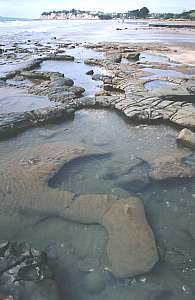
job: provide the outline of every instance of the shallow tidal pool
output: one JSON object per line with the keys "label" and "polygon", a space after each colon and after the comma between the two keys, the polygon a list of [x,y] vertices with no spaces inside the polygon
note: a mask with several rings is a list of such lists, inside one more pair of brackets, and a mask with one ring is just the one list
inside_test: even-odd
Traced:
{"label": "shallow tidal pool", "polygon": [[76,86],[80,86],[85,88],[85,96],[94,96],[97,88],[101,86],[101,82],[96,80],[92,80],[92,76],[86,74],[88,71],[93,70],[94,74],[103,75],[107,75],[108,73],[107,71],[99,66],[91,65],[84,64],[84,60],[91,57],[101,59],[103,56],[102,52],[97,52],[93,50],[89,49],[77,48],[69,49],[66,54],[75,56],[75,61],[44,61],[41,65],[39,69],[40,71],[44,71],[57,72],[64,73],[65,77],[68,77],[74,80]]}
{"label": "shallow tidal pool", "polygon": [[[146,169],[135,168],[135,174],[139,179],[155,159],[167,156],[176,156],[181,150],[176,141],[177,130],[163,125],[154,126],[148,125],[138,125],[129,123],[115,112],[102,110],[83,110],[76,112],[74,120],[55,125],[48,125],[41,128],[30,129],[11,139],[0,142],[0,168],[2,173],[9,165],[9,161],[21,159],[17,154],[21,149],[29,149],[35,146],[55,142],[64,142],[65,147],[83,147],[97,154],[82,159],[74,160],[60,170],[48,183],[51,188],[71,191],[77,194],[111,194],[126,198],[130,195],[135,195],[143,199],[148,222],[153,229],[161,259],[151,272],[142,276],[120,280],[113,277],[105,268],[105,247],[107,240],[107,234],[101,225],[83,225],[68,221],[48,211],[48,215],[40,216],[34,211],[24,209],[13,212],[8,203],[9,197],[0,193],[1,200],[0,207],[0,238],[30,242],[34,248],[44,249],[51,257],[56,258],[56,265],[61,271],[61,284],[65,295],[72,299],[116,299],[131,300],[161,299],[165,300],[194,299],[195,249],[195,243],[189,232],[189,225],[195,214],[195,180],[158,183],[154,182],[141,186],[135,182],[133,187],[125,177],[135,160],[141,160],[146,162]],[[105,286],[103,290],[91,294],[90,285],[97,287],[103,281]],[[34,201],[40,201],[40,195],[28,195]],[[21,199],[24,208],[29,199]],[[14,183],[17,190],[17,177]],[[192,155],[191,164],[195,159]],[[93,275],[89,278],[90,271]],[[49,199],[52,203],[55,199]]]}

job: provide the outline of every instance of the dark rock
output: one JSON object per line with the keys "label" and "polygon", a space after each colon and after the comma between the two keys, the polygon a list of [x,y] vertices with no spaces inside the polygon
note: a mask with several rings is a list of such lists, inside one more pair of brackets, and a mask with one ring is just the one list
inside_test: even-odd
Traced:
{"label": "dark rock", "polygon": [[165,24],[161,23],[160,24],[156,23],[158,24],[149,24],[150,27],[155,27],[160,28],[158,27],[167,28],[180,28],[180,29],[182,28],[195,29],[195,25],[191,24],[172,24],[166,23],[168,24],[164,23]]}
{"label": "dark rock", "polygon": [[74,85],[74,81],[72,79],[65,77],[61,78],[57,78],[56,80],[56,76],[53,80],[51,78],[51,81],[55,87],[55,85],[58,86],[65,86],[72,87]]}
{"label": "dark rock", "polygon": [[68,45],[67,48],[70,49],[74,49],[76,46],[72,44],[70,45]]}
{"label": "dark rock", "polygon": [[108,91],[112,91],[110,92],[114,91],[114,88],[112,84],[104,84],[104,90]]}
{"label": "dark rock", "polygon": [[25,266],[20,269],[19,270],[17,275],[17,279],[19,280],[30,281],[38,281],[40,278],[40,268],[36,265],[32,265],[28,266]]}
{"label": "dark rock", "polygon": [[126,27],[124,28],[117,28],[115,29],[119,31],[123,30],[127,30],[129,28]]}
{"label": "dark rock", "polygon": [[29,250],[28,246],[24,243],[22,243],[12,242],[9,246],[9,253],[10,255],[15,257],[17,258],[24,257],[28,257],[29,255]]}
{"label": "dark rock", "polygon": [[90,70],[86,72],[86,75],[93,75],[94,73],[94,71],[92,70]]}
{"label": "dark rock", "polygon": [[122,57],[122,55],[121,54],[118,54],[111,56],[110,60],[115,63],[121,63]]}
{"label": "dark rock", "polygon": [[194,95],[195,93],[195,86],[191,86],[186,89],[190,92],[190,93]]}
{"label": "dark rock", "polygon": [[85,91],[86,90],[82,87],[81,87],[74,86],[70,88],[69,91],[73,93],[77,96],[81,96]]}
{"label": "dark rock", "polygon": [[139,60],[140,54],[142,53],[136,52],[131,52],[127,54],[126,58],[129,60],[132,60],[130,59],[135,60]]}
{"label": "dark rock", "polygon": [[0,244],[0,257],[3,257],[6,251],[9,247],[9,242],[7,241],[2,241]]}
{"label": "dark rock", "polygon": [[[12,242],[5,245],[9,245],[6,254],[6,256],[1,259],[1,263],[5,261],[6,268],[1,269],[0,276],[0,299],[6,300],[17,299],[15,300],[26,299],[49,299],[56,300],[58,299],[57,290],[57,286],[53,278],[52,272],[50,269],[48,262],[48,258],[45,253],[41,253],[25,244],[20,244],[16,242]],[[52,295],[52,298],[49,296]]]}
{"label": "dark rock", "polygon": [[75,58],[73,56],[69,55],[52,55],[47,57],[46,57],[42,60],[49,60],[64,61],[74,61]]}

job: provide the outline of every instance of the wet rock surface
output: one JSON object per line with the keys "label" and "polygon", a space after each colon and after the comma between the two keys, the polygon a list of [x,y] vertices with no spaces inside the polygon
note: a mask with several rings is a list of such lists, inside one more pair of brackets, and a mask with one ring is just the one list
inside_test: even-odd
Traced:
{"label": "wet rock surface", "polygon": [[39,298],[40,299],[59,299],[58,294],[58,288],[53,278],[53,274],[48,262],[48,258],[46,253],[33,249],[29,246],[25,244],[20,244],[16,242],[0,242],[0,295],[1,299],[26,299],[26,298],[34,300]]}
{"label": "wet rock surface", "polygon": [[56,122],[57,121],[67,119],[72,119],[74,116],[74,111],[73,111],[67,107],[59,106],[49,108],[45,108],[28,112],[29,111],[22,113],[16,113],[0,114],[0,139],[6,139],[17,134],[30,127],[34,127],[41,124],[48,123]]}
{"label": "wet rock surface", "polygon": [[[171,123],[182,127],[195,128],[195,120],[194,95],[193,91],[194,83],[193,75],[189,75],[189,70],[187,66],[175,65],[168,61],[165,63],[141,62],[118,63],[122,58],[126,58],[134,60],[134,58],[139,59],[140,53],[148,47],[113,43],[109,44],[103,43],[95,45],[88,45],[87,48],[91,48],[106,53],[105,59],[90,58],[85,60],[85,64],[100,65],[110,72],[112,72],[112,76],[104,76],[100,74],[93,74],[92,79],[103,81],[103,89],[97,92],[97,95],[92,102],[88,103],[88,107],[90,106],[114,108],[123,113],[125,117],[137,122],[165,123]],[[46,96],[52,101],[65,103],[69,105],[74,109],[83,108],[84,102],[80,103],[79,98],[83,96],[84,89],[73,85],[73,80],[65,77],[60,72],[26,71],[48,60],[57,60],[66,61],[67,59],[73,61],[72,56],[64,54],[59,55],[48,56],[48,55],[30,62],[26,63],[25,67],[21,67],[16,71],[8,73],[6,77],[14,77],[14,74],[19,72],[24,79],[27,78],[34,81],[32,86],[28,88],[30,93],[42,96]],[[154,81],[169,82],[173,84],[166,88],[160,88],[147,90],[144,86],[146,83]],[[157,75],[150,79],[145,79],[144,74],[147,74],[148,70],[156,72]],[[172,72],[172,77],[165,76],[166,72]],[[165,51],[165,48],[159,47],[159,51]]]}

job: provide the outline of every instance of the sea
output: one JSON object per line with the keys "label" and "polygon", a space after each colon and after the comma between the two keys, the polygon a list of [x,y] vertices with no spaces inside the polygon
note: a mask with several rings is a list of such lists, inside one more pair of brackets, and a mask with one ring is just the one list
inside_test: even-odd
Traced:
{"label": "sea", "polygon": [[138,20],[134,20],[126,22],[123,24],[117,20],[106,21],[92,20],[34,20],[30,21],[6,21],[0,22],[0,34],[1,42],[16,41],[21,41],[27,39],[38,39],[43,42],[51,38],[51,37],[62,38],[67,41],[87,43],[110,41],[108,42],[133,42],[140,43],[151,42],[176,43],[180,42],[195,43],[195,36],[193,32],[185,30],[182,31],[165,29],[154,28],[148,27],[150,21]]}

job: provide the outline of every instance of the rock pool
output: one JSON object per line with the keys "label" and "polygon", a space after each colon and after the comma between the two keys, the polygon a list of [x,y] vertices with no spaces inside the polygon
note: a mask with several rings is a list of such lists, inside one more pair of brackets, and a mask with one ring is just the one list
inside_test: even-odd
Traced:
{"label": "rock pool", "polygon": [[172,87],[177,86],[177,85],[168,81],[158,80],[152,80],[154,81],[150,81],[148,82],[144,85],[146,89],[150,90],[159,89]]}
{"label": "rock pool", "polygon": [[51,107],[55,105],[52,102],[51,103],[47,97],[42,97],[33,95],[29,95],[26,90],[19,89],[13,88],[2,87],[1,89],[0,87],[0,110],[1,114],[5,114],[15,112],[24,112],[42,108]]}
{"label": "rock pool", "polygon": [[96,52],[90,49],[77,48],[73,49],[66,50],[66,53],[75,56],[75,62],[57,61],[44,61],[41,65],[39,69],[41,71],[59,72],[64,74],[67,77],[69,77],[75,81],[75,85],[81,86],[85,88],[85,95],[90,96],[94,95],[97,89],[97,88],[101,86],[101,82],[97,80],[92,80],[92,77],[86,74],[88,72],[92,69],[94,74],[98,74],[105,75],[107,74],[106,70],[98,66],[91,66],[84,64],[84,59],[91,57],[101,59],[103,56],[102,52]]}
{"label": "rock pool", "polygon": [[[195,270],[194,253],[195,244],[193,239],[195,214],[195,184],[194,179],[153,180],[149,174],[152,168],[156,169],[156,160],[164,161],[168,157],[174,161],[187,156],[189,165],[194,166],[195,162],[195,156],[186,149],[177,145],[176,140],[177,130],[166,126],[137,125],[129,123],[115,112],[103,110],[81,110],[76,112],[74,120],[55,125],[47,125],[43,128],[37,128],[31,129],[9,140],[0,142],[1,198],[0,215],[0,233],[2,239],[6,239],[29,242],[33,246],[46,251],[53,260],[58,273],[58,281],[63,298],[68,296],[72,299],[119,299],[148,299],[194,299],[194,274]],[[90,225],[69,221],[61,215],[57,207],[61,203],[59,199],[54,200],[59,191],[63,192],[68,191],[81,195],[90,194],[110,194],[122,197],[137,196],[143,200],[148,221],[153,230],[160,255],[160,260],[152,271],[144,275],[122,279],[115,278],[109,270],[105,256],[105,249],[108,237],[104,227],[96,224]],[[87,156],[82,156],[78,159],[65,160],[59,172],[50,167],[47,171],[52,174],[44,188],[39,190],[33,178],[37,176],[39,181],[47,170],[43,168],[33,175],[32,180],[28,181],[28,170],[32,170],[39,165],[39,156],[35,150],[40,148],[46,162],[56,155],[58,161],[57,152],[63,150],[62,146],[66,149],[76,149],[77,153],[83,149],[87,149]],[[12,161],[26,168],[26,174],[19,174]],[[11,190],[20,196],[18,203],[14,202],[14,195],[10,194]],[[7,172],[11,174],[10,179],[6,180]],[[22,186],[22,191],[18,191],[18,186]],[[48,183],[50,190],[49,195],[47,189]],[[4,187],[8,189],[4,195]],[[136,189],[131,188],[136,185]]]}

